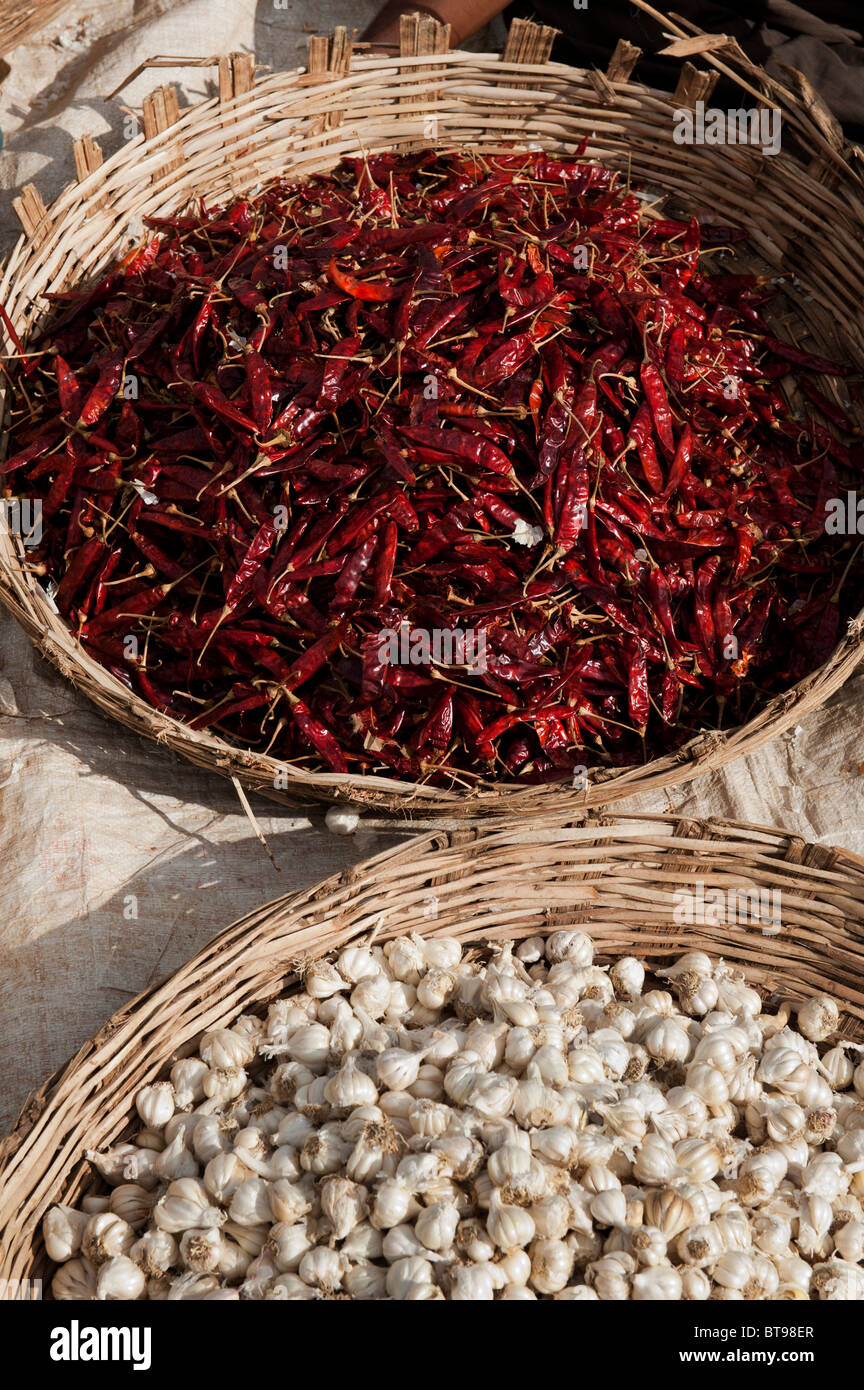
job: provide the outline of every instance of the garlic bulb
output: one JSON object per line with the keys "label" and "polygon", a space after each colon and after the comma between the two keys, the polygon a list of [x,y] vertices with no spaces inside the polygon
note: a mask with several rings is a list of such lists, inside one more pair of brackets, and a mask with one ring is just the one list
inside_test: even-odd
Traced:
{"label": "garlic bulb", "polygon": [[173,1085],[169,1082],[158,1082],[153,1085],[146,1086],[139,1091],[136,1097],[136,1109],[146,1127],[163,1128],[175,1113],[175,1097]]}
{"label": "garlic bulb", "polygon": [[338,1241],[342,1241],[367,1213],[368,1196],[364,1187],[347,1179],[333,1177],[325,1180],[321,1187],[321,1209],[330,1222],[334,1238]]}
{"label": "garlic bulb", "polygon": [[179,1261],[179,1247],[174,1237],[166,1231],[155,1230],[147,1232],[133,1244],[128,1255],[142,1270],[148,1278],[163,1276]]}
{"label": "garlic bulb", "polygon": [[61,1301],[80,1301],[96,1299],[98,1270],[87,1258],[72,1258],[68,1262],[61,1264],[52,1279],[51,1287],[54,1298]]}
{"label": "garlic bulb", "polygon": [[316,1023],[307,1023],[296,1028],[288,1036],[285,1046],[285,1050],[290,1058],[308,1068],[316,1075],[325,1068],[329,1055],[330,1047],[330,1033],[326,1026]]}
{"label": "garlic bulb", "polygon": [[153,1209],[153,1219],[158,1229],[176,1233],[195,1228],[206,1228],[223,1224],[227,1218],[226,1213],[211,1204],[210,1196],[201,1180],[188,1178],[178,1180],[170,1184],[165,1195],[160,1198]]}
{"label": "garlic bulb", "polygon": [[418,1213],[415,1223],[415,1231],[420,1244],[428,1250],[439,1253],[451,1250],[460,1219],[458,1207],[453,1202],[439,1201],[423,1209]]}
{"label": "garlic bulb", "polygon": [[711,1297],[711,1281],[703,1271],[690,1266],[682,1266],[680,1272],[682,1284],[681,1289],[681,1300],[706,1301]]}
{"label": "garlic bulb", "polygon": [[316,1247],[305,1254],[301,1259],[298,1272],[302,1281],[312,1287],[332,1292],[339,1288],[346,1271],[346,1261],[338,1252],[324,1247]]}
{"label": "garlic bulb", "polygon": [[351,1300],[366,1301],[386,1299],[386,1269],[369,1262],[359,1262],[351,1266],[344,1277],[343,1285]]}
{"label": "garlic bulb", "polygon": [[320,1000],[326,999],[337,993],[348,989],[350,982],[344,978],[337,966],[325,960],[313,961],[304,975],[304,986],[307,992],[313,999]]}
{"label": "garlic bulb", "polygon": [[672,1020],[658,1017],[657,1022],[652,1024],[644,1035],[644,1045],[652,1058],[664,1064],[681,1063],[687,1061],[691,1048],[691,1041],[684,1027]]}
{"label": "garlic bulb", "polygon": [[546,940],[545,953],[547,960],[554,963],[566,960],[581,968],[589,967],[593,963],[594,948],[590,938],[582,930],[563,930],[552,933]]}
{"label": "garlic bulb", "polygon": [[50,1259],[58,1264],[69,1260],[80,1251],[84,1234],[88,1224],[88,1218],[86,1214],[64,1205],[56,1205],[49,1210],[43,1221],[43,1235],[46,1251]]}
{"label": "garlic bulb", "polygon": [[406,936],[381,944],[356,944],[308,965],[302,991],[202,1036],[198,1055],[185,1057],[135,1097],[142,1127],[132,1141],[89,1157],[111,1187],[110,1195],[48,1210],[43,1228],[47,1253],[59,1264],[51,1289],[61,1299],[457,1301],[717,1301],[864,1299],[864,1069],[849,1042],[837,1041],[839,1011],[823,998],[789,1007],[763,1017],[759,995],[728,967],[695,950],[657,971],[667,990],[633,956],[599,967],[588,934],[575,928],[465,956],[454,938]]}
{"label": "garlic bulb", "polygon": [[146,1278],[142,1270],[130,1259],[123,1255],[112,1257],[100,1266],[96,1282],[96,1299],[101,1300],[123,1300],[132,1301],[143,1297],[146,1285]]}
{"label": "garlic bulb", "polygon": [[231,1221],[239,1225],[253,1227],[271,1220],[270,1185],[267,1181],[256,1177],[247,1179],[238,1186],[231,1199],[228,1211]]}
{"label": "garlic bulb", "polygon": [[824,1053],[821,1059],[821,1067],[823,1076],[833,1091],[842,1091],[850,1085],[854,1072],[854,1066],[845,1053],[842,1046],[837,1046]]}
{"label": "garlic bulb", "polygon": [[413,1213],[417,1211],[419,1206],[411,1190],[404,1181],[395,1176],[381,1180],[374,1197],[369,1219],[373,1227],[384,1230],[400,1224]]}
{"label": "garlic bulb", "polygon": [[835,1002],[826,996],[815,996],[798,1007],[797,1021],[799,1031],[808,1039],[814,1042],[822,1041],[835,1032],[839,1025],[839,1011]]}
{"label": "garlic bulb", "polygon": [[472,1266],[455,1266],[451,1274],[451,1287],[450,1298],[455,1301],[490,1301],[494,1298],[495,1288],[491,1265],[476,1264]]}
{"label": "garlic bulb", "polygon": [[111,1192],[109,1203],[109,1210],[136,1229],[144,1225],[157,1199],[156,1193],[149,1192],[138,1184],[131,1183],[117,1185]]}
{"label": "garlic bulb", "polygon": [[422,940],[405,937],[399,937],[385,945],[384,950],[390,975],[397,980],[416,985],[426,967]]}
{"label": "garlic bulb", "polygon": [[254,1058],[256,1049],[253,1040],[236,1030],[221,1028],[205,1034],[199,1045],[200,1056],[211,1068],[231,1070],[245,1068]]}
{"label": "garlic bulb", "polygon": [[204,1098],[203,1080],[209,1069],[207,1064],[200,1058],[186,1058],[175,1063],[170,1074],[170,1079],[174,1092],[174,1102],[177,1110],[184,1111],[200,1103]]}
{"label": "garlic bulb", "polygon": [[420,1255],[396,1258],[390,1265],[386,1275],[385,1287],[389,1297],[400,1301],[407,1300],[411,1291],[422,1285],[431,1285],[433,1281],[433,1268],[431,1263]]}
{"label": "garlic bulb", "polygon": [[637,1300],[672,1300],[677,1301],[682,1298],[682,1275],[678,1270],[670,1266],[655,1267],[638,1272],[633,1276],[632,1287],[632,1299]]}
{"label": "garlic bulb", "polygon": [[350,996],[351,1005],[358,1014],[365,1013],[373,1021],[383,1017],[389,1006],[391,995],[391,982],[385,974],[381,973],[362,978],[354,988]]}
{"label": "garlic bulb", "polygon": [[342,1066],[338,1072],[327,1081],[323,1089],[325,1099],[337,1109],[348,1109],[367,1104],[374,1104],[378,1098],[378,1090],[372,1078],[359,1068],[356,1054],[350,1051],[346,1056]]}
{"label": "garlic bulb", "polygon": [[660,1231],[668,1243],[683,1230],[695,1222],[695,1215],[691,1203],[678,1192],[672,1189],[661,1189],[657,1188],[646,1193],[643,1211],[645,1222]]}
{"label": "garlic bulb", "polygon": [[615,991],[618,996],[628,1001],[638,999],[642,991],[645,978],[645,969],[637,959],[631,956],[619,958],[610,970],[609,977]]}
{"label": "garlic bulb", "polygon": [[421,1051],[414,1053],[394,1046],[377,1055],[376,1070],[379,1082],[384,1089],[392,1091],[406,1090],[416,1082],[425,1053]]}
{"label": "garlic bulb", "polygon": [[130,1225],[119,1216],[111,1212],[95,1214],[88,1221],[82,1232],[80,1246],[82,1254],[97,1266],[112,1258],[127,1254],[136,1240],[135,1233]]}
{"label": "garlic bulb", "polygon": [[182,1234],[179,1244],[179,1253],[188,1270],[203,1274],[213,1272],[219,1267],[223,1252],[223,1240],[220,1232],[216,1227],[206,1229],[188,1229]]}

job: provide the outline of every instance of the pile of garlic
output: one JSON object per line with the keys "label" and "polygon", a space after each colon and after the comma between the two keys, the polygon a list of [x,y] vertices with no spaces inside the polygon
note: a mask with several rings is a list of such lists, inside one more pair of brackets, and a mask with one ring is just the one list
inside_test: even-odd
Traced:
{"label": "pile of garlic", "polygon": [[864,1299],[864,1066],[849,1043],[818,1049],[838,1027],[838,1008],[826,997],[775,1014],[762,1014],[759,996],[724,964],[692,951],[651,980],[633,956],[598,968],[590,938],[576,929],[469,952],[452,938],[401,937],[382,946],[351,946],[307,969],[302,991],[272,1004],[265,1020],[249,1015],[203,1036],[198,1055],[175,1062],[168,1080],[145,1086],[136,1099],[144,1129],[131,1141],[88,1156],[113,1189],[109,1197],[86,1197],[80,1210],[55,1205],[43,1221],[46,1251],[59,1265],[51,1286],[57,1299],[372,1299],[536,1300]]}

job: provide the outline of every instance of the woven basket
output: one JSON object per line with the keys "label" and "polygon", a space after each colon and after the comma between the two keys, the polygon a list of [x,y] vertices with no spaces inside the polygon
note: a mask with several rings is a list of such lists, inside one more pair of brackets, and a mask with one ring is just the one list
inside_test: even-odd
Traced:
{"label": "woven basket", "polygon": [[[40,1221],[48,1206],[60,1199],[76,1204],[98,1181],[83,1155],[86,1148],[103,1148],[125,1135],[137,1120],[133,1100],[138,1089],[166,1072],[177,1057],[193,1050],[203,1030],[226,1025],[241,1012],[259,1009],[296,983],[296,964],[354,941],[387,939],[409,931],[476,939],[520,939],[578,923],[594,937],[601,960],[635,952],[653,964],[698,946],[737,966],[767,999],[800,998],[827,990],[845,1010],[841,1030],[848,1037],[864,1036],[864,861],[842,850],[823,848],[774,830],[725,822],[695,822],[660,816],[566,824],[546,814],[528,831],[510,819],[420,836],[306,892],[273,902],[231,927],[170,978],[126,1006],[27,1104],[14,1131],[0,1147],[0,1279],[48,1278],[51,1271],[41,1240]],[[771,936],[754,926],[672,926],[677,893],[701,889],[780,891],[782,931]]]}
{"label": "woven basket", "polygon": [[[801,78],[796,91],[778,86],[723,37],[683,37],[672,49],[684,60],[675,96],[659,93],[630,80],[639,50],[620,42],[606,75],[547,61],[554,31],[516,21],[503,56],[439,50],[447,36],[437,21],[413,19],[403,25],[401,58],[353,57],[346,30],[310,41],[309,69],[254,80],[254,60],[240,53],[219,62],[219,97],[179,113],[174,88],[160,88],[144,103],[143,133],[104,163],[98,145],[89,136],[75,145],[79,183],[69,186],[48,211],[30,184],[15,203],[26,231],[5,268],[0,295],[24,339],[39,315],[40,295],[98,273],[140,236],[140,216],[172,214],[197,193],[213,201],[247,192],[278,173],[302,175],[329,168],[344,154],[391,147],[539,145],[563,152],[588,135],[590,155],[631,172],[634,179],[694,209],[707,204],[720,221],[746,224],[765,263],[796,273],[798,337],[864,367],[860,246],[864,238],[864,182],[860,154],[844,149],[841,132]],[[207,731],[194,731],[147,705],[87,655],[48,604],[33,575],[22,572],[17,537],[0,536],[0,598],[52,662],[109,715],[190,759],[280,801],[340,800],[420,814],[526,813],[554,805],[575,810],[613,803],[631,794],[688,780],[754,750],[824,702],[849,676],[861,655],[864,624],[856,618],[827,665],[772,701],[744,727],[699,735],[673,754],[625,771],[590,769],[586,790],[564,783],[529,789],[504,782],[464,789],[435,788],[385,778],[311,772],[247,750],[238,750]],[[750,103],[764,99],[784,111],[784,149],[769,160],[750,148],[673,144],[672,111],[708,97],[720,72],[735,76]],[[714,71],[698,71],[686,57],[700,51]],[[681,27],[664,20],[664,28],[685,35]]]}
{"label": "woven basket", "polygon": [[31,3],[21,3],[21,0],[1,0],[0,5],[0,56],[5,55],[32,35],[47,26],[59,17],[66,7],[66,0],[31,0]]}

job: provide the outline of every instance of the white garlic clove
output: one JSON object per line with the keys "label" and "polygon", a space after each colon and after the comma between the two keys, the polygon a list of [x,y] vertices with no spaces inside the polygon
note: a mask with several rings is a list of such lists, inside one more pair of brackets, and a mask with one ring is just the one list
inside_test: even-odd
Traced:
{"label": "white garlic clove", "polygon": [[342,975],[336,966],[325,960],[317,960],[312,962],[306,970],[303,976],[304,987],[312,998],[318,1000],[325,1000],[336,994],[349,988],[349,983]]}
{"label": "white garlic clove", "polygon": [[96,1282],[96,1299],[102,1301],[134,1301],[143,1297],[146,1286],[146,1278],[142,1270],[130,1259],[124,1255],[118,1255],[110,1258],[100,1267]]}
{"label": "white garlic clove", "polygon": [[677,1269],[667,1266],[642,1270],[634,1275],[632,1283],[632,1296],[634,1300],[665,1301],[681,1301],[683,1291],[682,1276]]}
{"label": "white garlic clove", "polygon": [[836,1002],[829,997],[823,995],[810,998],[798,1007],[797,1022],[799,1030],[805,1037],[814,1042],[823,1041],[836,1031],[839,1025],[839,1012]]}
{"label": "white garlic clove", "polygon": [[338,1252],[325,1247],[317,1247],[307,1252],[301,1259],[298,1272],[302,1281],[311,1287],[320,1289],[326,1292],[335,1292],[341,1285],[348,1266],[345,1257]]}
{"label": "white garlic clove", "polygon": [[164,1127],[175,1113],[175,1097],[173,1085],[167,1081],[161,1081],[144,1087],[137,1093],[135,1102],[138,1113],[146,1126],[158,1129]]}
{"label": "white garlic clove", "polygon": [[243,1069],[254,1059],[256,1049],[254,1040],[248,1036],[230,1029],[223,1028],[214,1030],[204,1035],[199,1046],[200,1057],[213,1069]]}
{"label": "white garlic clove", "polygon": [[[366,1189],[361,1185],[344,1178],[332,1177],[323,1182],[321,1188],[321,1204],[323,1212],[330,1222],[334,1238],[341,1242],[365,1216],[368,1208],[368,1195]],[[281,1219],[287,1218],[282,1214]]]}
{"label": "white garlic clove", "polygon": [[212,1205],[208,1191],[200,1180],[193,1178],[184,1178],[171,1182],[166,1192],[153,1207],[153,1219],[158,1228],[174,1234],[193,1228],[206,1228],[223,1224],[226,1219],[225,1213]]}
{"label": "white garlic clove", "polygon": [[88,1220],[81,1234],[81,1252],[92,1264],[99,1266],[112,1258],[126,1255],[134,1243],[136,1238],[134,1230],[123,1218],[110,1211],[94,1215]]}
{"label": "white garlic clove", "polygon": [[342,1066],[325,1084],[323,1089],[325,1100],[338,1109],[348,1109],[362,1105],[374,1105],[378,1098],[378,1089],[373,1079],[360,1069],[358,1063],[360,1055],[350,1051],[346,1056]]}
{"label": "white garlic clove", "polygon": [[49,1209],[43,1221],[43,1235],[46,1251],[50,1259],[58,1264],[69,1260],[81,1250],[83,1236],[88,1224],[88,1215],[69,1206],[58,1204]]}

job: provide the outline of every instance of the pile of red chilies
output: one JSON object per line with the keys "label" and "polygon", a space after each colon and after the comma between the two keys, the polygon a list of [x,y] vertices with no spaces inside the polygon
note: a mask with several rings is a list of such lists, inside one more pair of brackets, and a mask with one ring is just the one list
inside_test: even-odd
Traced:
{"label": "pile of red chilies", "polygon": [[[489,778],[561,779],[584,767],[631,765],[675,748],[699,730],[742,722],[772,694],[825,662],[861,596],[856,537],[825,535],[825,503],[861,472],[851,422],[811,379],[845,370],[775,338],[761,313],[774,292],[756,276],[710,272],[739,229],[657,218],[603,166],[539,153],[478,157],[427,153],[345,160],[335,174],[269,188],[253,200],[149,222],[155,237],[90,289],[57,295],[47,326],[17,373],[5,493],[43,499],[44,541],[27,562],[50,580],[55,604],[89,654],[154,706],[199,729],[317,770],[388,775],[452,786]],[[405,626],[412,632],[471,632],[486,655],[475,667],[382,660],[382,634]],[[779,383],[794,374],[826,424],[792,412]]]}

